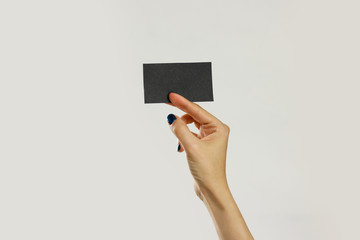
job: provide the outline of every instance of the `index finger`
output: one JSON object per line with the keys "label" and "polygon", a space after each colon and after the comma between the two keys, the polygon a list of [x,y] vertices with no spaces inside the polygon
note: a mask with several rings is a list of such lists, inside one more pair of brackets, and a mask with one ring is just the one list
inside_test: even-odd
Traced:
{"label": "index finger", "polygon": [[205,124],[219,120],[201,107],[197,104],[190,101],[185,98],[177,93],[172,92],[169,94],[169,98],[173,105],[178,108],[192,116],[195,120],[201,124]]}

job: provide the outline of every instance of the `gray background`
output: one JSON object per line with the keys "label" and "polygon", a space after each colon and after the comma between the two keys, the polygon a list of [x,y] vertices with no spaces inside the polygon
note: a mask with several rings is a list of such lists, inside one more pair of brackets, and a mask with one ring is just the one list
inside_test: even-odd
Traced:
{"label": "gray background", "polygon": [[145,105],[143,97],[142,62],[176,62],[211,61],[213,65],[214,102],[200,104],[231,127],[228,155],[228,183],[256,239],[359,239],[359,162],[360,158],[359,69],[359,3],[355,1],[264,1],[158,1],[96,1],[92,0],[38,1],[1,1],[0,7],[0,239],[218,239],[208,212],[193,191],[192,181],[184,155],[176,153],[177,141],[169,129],[166,120],[167,113],[183,114],[170,106],[163,104]]}

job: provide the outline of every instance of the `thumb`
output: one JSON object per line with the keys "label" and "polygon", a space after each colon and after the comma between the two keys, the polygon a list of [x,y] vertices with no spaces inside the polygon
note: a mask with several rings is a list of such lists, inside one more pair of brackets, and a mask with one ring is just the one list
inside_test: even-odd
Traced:
{"label": "thumb", "polygon": [[167,117],[171,129],[174,134],[179,140],[183,146],[185,150],[190,145],[194,144],[198,140],[193,134],[190,130],[187,125],[182,119],[177,116],[176,116],[173,114],[169,114]]}

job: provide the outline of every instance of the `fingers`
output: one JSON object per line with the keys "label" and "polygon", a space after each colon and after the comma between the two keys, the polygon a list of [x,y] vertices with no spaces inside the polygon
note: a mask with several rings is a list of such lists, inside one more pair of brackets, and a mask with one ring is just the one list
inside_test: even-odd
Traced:
{"label": "fingers", "polygon": [[172,114],[168,114],[168,122],[172,131],[181,143],[185,149],[193,144],[196,144],[198,140],[189,129],[187,125],[184,121],[184,120]]}
{"label": "fingers", "polygon": [[191,115],[187,114],[184,115],[180,118],[187,124],[189,124],[194,123],[197,128],[200,129],[200,124],[194,120],[194,119]]}
{"label": "fingers", "polygon": [[[187,124],[189,124],[194,123],[195,125],[198,129],[200,128],[200,124],[195,121],[189,114],[185,114],[180,118]],[[179,152],[183,152],[184,150],[184,149],[181,144],[179,140],[178,143],[178,147],[177,151]],[[196,138],[199,138],[197,133],[191,132]]]}
{"label": "fingers", "polygon": [[[184,150],[184,148],[183,148],[181,143],[180,142],[179,140],[178,142],[177,151],[179,152],[183,152]],[[197,133],[192,132],[192,133],[196,138],[200,139]]]}
{"label": "fingers", "polygon": [[[193,119],[189,114],[185,114],[180,118],[186,123],[184,124],[189,124],[194,123],[195,125],[198,129],[200,128],[200,124]],[[179,140],[178,142],[177,151],[179,152],[183,152],[184,150],[184,149],[181,144]],[[199,138],[198,134],[191,131],[191,132],[195,137],[199,139]]]}
{"label": "fingers", "polygon": [[172,92],[169,94],[169,98],[171,102],[171,103],[183,111],[187,113],[193,117],[198,123],[202,124],[206,124],[211,122],[218,121],[215,117],[208,112],[202,108],[197,104],[190,101],[185,98],[177,93]]}

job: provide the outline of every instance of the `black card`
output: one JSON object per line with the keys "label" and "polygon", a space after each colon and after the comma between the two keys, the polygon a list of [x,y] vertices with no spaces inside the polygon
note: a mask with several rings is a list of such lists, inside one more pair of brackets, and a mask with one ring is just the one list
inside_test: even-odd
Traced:
{"label": "black card", "polygon": [[145,103],[170,103],[168,96],[169,92],[175,92],[183,96],[192,102],[209,101],[213,101],[212,77],[211,68],[211,62],[196,62],[194,63],[159,63],[143,64],[144,88],[144,95]]}

